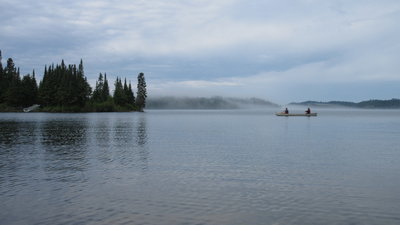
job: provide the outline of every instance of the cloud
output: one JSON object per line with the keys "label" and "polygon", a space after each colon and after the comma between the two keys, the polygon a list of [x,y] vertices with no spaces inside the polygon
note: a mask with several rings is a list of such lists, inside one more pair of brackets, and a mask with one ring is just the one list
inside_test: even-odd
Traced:
{"label": "cloud", "polygon": [[160,93],[175,85],[187,87],[185,91],[190,94],[195,89],[201,93],[220,93],[224,95],[234,95],[238,89],[250,95],[262,94],[264,86],[277,91],[267,91],[272,95],[289,84],[319,84],[323,85],[353,83],[399,81],[399,72],[400,30],[397,23],[400,19],[400,3],[396,0],[384,0],[342,1],[338,0],[320,1],[301,0],[291,1],[256,0],[251,2],[242,0],[194,0],[190,1],[128,0],[113,1],[109,0],[68,1],[50,0],[37,1],[19,0],[0,0],[3,9],[0,15],[0,44],[4,57],[12,57],[23,73],[36,69],[40,73],[45,64],[56,63],[64,59],[68,63],[78,63],[81,57],[84,61],[86,75],[92,80],[96,78],[99,72],[107,72],[110,79],[120,76],[128,76],[132,81],[139,72],[145,72],[147,78]]}

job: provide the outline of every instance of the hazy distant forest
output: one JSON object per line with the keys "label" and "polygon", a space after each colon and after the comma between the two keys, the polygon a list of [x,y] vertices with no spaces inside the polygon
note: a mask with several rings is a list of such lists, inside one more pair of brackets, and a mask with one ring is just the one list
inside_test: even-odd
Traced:
{"label": "hazy distant forest", "polygon": [[137,87],[136,98],[130,82],[128,84],[126,78],[122,81],[118,76],[114,83],[115,87],[112,97],[110,94],[109,84],[107,79],[107,75],[100,73],[94,89],[89,85],[84,74],[82,59],[77,67],[75,64],[66,65],[62,59],[61,64],[45,66],[42,80],[37,85],[37,83],[34,69],[32,74],[26,74],[21,78],[19,69],[15,65],[12,58],[8,58],[7,63],[3,68],[1,54],[0,50],[0,111],[22,111],[23,108],[38,104],[40,105],[39,111],[52,112],[102,112],[125,111],[143,111],[146,105],[146,100],[147,94],[145,78],[143,73],[139,73]]}

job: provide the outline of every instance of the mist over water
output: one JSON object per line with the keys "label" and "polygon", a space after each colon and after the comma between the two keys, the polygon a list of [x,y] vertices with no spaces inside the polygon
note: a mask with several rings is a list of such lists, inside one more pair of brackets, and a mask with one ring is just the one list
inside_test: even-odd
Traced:
{"label": "mist over water", "polygon": [[163,97],[154,97],[149,99],[147,103],[147,108],[152,109],[238,109],[271,108],[275,108],[279,107],[279,105],[263,99],[255,98],[233,98],[216,96],[214,97],[181,97],[165,96]]}
{"label": "mist over water", "polygon": [[275,109],[259,110],[149,110],[145,113],[90,113],[84,114],[0,113],[0,200],[2,207],[0,218],[1,224],[399,224],[400,198],[400,152],[398,147],[400,132],[400,110],[365,110],[317,109],[318,117],[311,118],[295,117],[288,118],[274,116]]}

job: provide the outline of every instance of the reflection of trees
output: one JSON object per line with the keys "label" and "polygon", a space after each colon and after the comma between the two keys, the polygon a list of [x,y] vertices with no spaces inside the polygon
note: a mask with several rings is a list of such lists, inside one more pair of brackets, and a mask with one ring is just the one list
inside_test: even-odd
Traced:
{"label": "reflection of trees", "polygon": [[57,173],[50,173],[58,179],[65,180],[76,179],[77,172],[85,170],[87,166],[86,151],[86,136],[87,126],[86,121],[82,121],[76,120],[72,121],[58,120],[50,120],[44,122],[41,128],[42,138],[42,144],[45,151],[45,156],[46,170]]}
{"label": "reflection of trees", "polygon": [[140,160],[143,164],[142,165],[142,169],[146,169],[147,167],[147,165],[149,154],[147,147],[148,136],[147,135],[146,119],[145,116],[142,115],[139,119],[139,121],[137,127],[137,143],[139,150],[139,156]]}
{"label": "reflection of trees", "polygon": [[112,142],[111,136],[110,138],[112,132],[110,131],[112,126],[111,126],[109,118],[102,118],[100,119],[95,122],[93,127],[93,131],[95,135],[95,143],[92,144],[97,153],[98,157],[98,158],[101,162],[105,163],[112,160],[112,154],[110,150],[110,149],[112,145],[111,140]]}
{"label": "reflection of trees", "polygon": [[126,121],[124,117],[123,119],[118,119],[115,123],[115,125],[113,129],[114,131],[114,145],[117,149],[122,150],[130,149],[134,144],[134,140],[133,136],[134,132],[134,125],[133,121]]}
{"label": "reflection of trees", "polygon": [[[77,146],[84,144],[86,140],[86,131],[87,127],[84,121],[75,121],[52,120],[48,121],[45,121],[41,129],[42,133],[42,144],[46,146],[56,146],[67,147],[73,151],[80,152],[80,148]],[[51,148],[47,150],[52,151],[60,154],[59,148]]]}
{"label": "reflection of trees", "polygon": [[139,146],[143,146],[146,145],[147,141],[146,123],[146,121],[144,117],[140,117],[139,120],[139,124],[137,126],[137,143]]}
{"label": "reflection of trees", "polygon": [[37,122],[17,121],[0,121],[0,183],[4,183],[6,179],[11,178],[10,181],[16,182],[17,172],[21,167],[35,167],[37,162],[35,160],[38,153],[36,144],[37,138]]}
{"label": "reflection of trees", "polygon": [[36,134],[35,130],[37,127],[37,123],[35,122],[28,122],[8,121],[0,121],[0,128],[1,126],[0,133],[0,149],[4,148],[6,150],[15,145],[26,144],[31,144],[35,142],[36,138]]}
{"label": "reflection of trees", "polygon": [[134,162],[135,158],[135,153],[131,150],[134,145],[134,138],[132,137],[133,133],[133,121],[128,121],[124,118],[119,118],[115,123],[113,128],[114,136],[112,150],[113,156],[113,160],[117,160],[119,164],[125,166],[130,165]]}
{"label": "reflection of trees", "polygon": [[15,144],[18,140],[20,123],[13,121],[3,121],[5,122],[0,122],[0,128],[1,126],[0,133],[0,141],[2,152],[7,150],[7,148],[8,148]]}
{"label": "reflection of trees", "polygon": [[[118,165],[127,166],[138,166],[143,168],[143,165],[147,165],[148,155],[147,146],[146,148],[147,143],[146,122],[144,117],[134,117],[138,114],[131,114],[131,117],[113,118],[106,124],[104,120],[96,122],[95,126],[96,140],[96,151],[99,152],[99,160],[105,163],[118,163]],[[113,137],[108,142],[104,141],[109,137]]]}

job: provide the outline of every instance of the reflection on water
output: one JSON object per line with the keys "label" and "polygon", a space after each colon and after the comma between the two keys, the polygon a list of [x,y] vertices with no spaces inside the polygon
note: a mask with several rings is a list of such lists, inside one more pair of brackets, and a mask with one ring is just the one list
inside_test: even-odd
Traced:
{"label": "reflection on water", "polygon": [[112,139],[111,134],[112,136],[112,129],[113,129],[111,121],[108,119],[101,119],[103,118],[97,119],[96,117],[93,127],[93,131],[92,131],[95,138],[95,139],[91,145],[97,146],[96,147],[97,157],[99,161],[103,162],[101,163],[106,163],[112,160],[112,152],[110,151],[112,143],[111,141]]}
{"label": "reflection on water", "polygon": [[87,124],[86,120],[76,120],[68,121],[55,119],[55,120],[50,119],[42,121],[41,126],[41,143],[44,150],[44,155],[45,169],[48,173],[49,179],[56,179],[60,181],[77,181],[83,178],[81,172],[87,169],[88,163],[86,156],[87,152]]}
{"label": "reflection on water", "polygon": [[[27,161],[26,159],[37,158],[36,154],[38,141],[36,135],[38,127],[36,122],[26,121],[20,121],[12,119],[13,120],[0,121],[0,185],[6,185],[12,187],[17,187],[26,185],[26,180],[18,174],[25,169],[33,169],[37,168],[37,165],[31,161]],[[9,190],[5,190],[6,193]]]}
{"label": "reflection on water", "polygon": [[13,120],[9,121],[5,121],[0,123],[0,128],[1,126],[0,133],[0,147],[9,149],[13,147],[14,145],[25,144],[30,144],[34,142],[35,142],[35,137],[34,133],[36,132],[37,127],[37,123],[35,122],[23,121],[18,121]]}
{"label": "reflection on water", "polygon": [[[0,181],[15,181],[18,176],[16,172],[21,168],[39,168],[47,174],[46,180],[52,180],[72,182],[87,179],[83,172],[87,170],[90,163],[95,159],[103,163],[116,163],[122,165],[136,165],[143,169],[147,167],[149,155],[146,145],[148,137],[146,131],[146,120],[145,116],[119,118],[114,115],[109,116],[105,114],[100,116],[95,114],[90,115],[49,114],[35,117],[31,118],[24,118],[24,113],[0,119],[0,166],[1,170]],[[96,158],[91,158],[94,154]]]}
{"label": "reflection on water", "polygon": [[144,113],[109,113],[63,114],[30,113],[24,114],[0,114],[0,216],[1,224],[192,224],[329,224],[399,224],[400,153],[398,146],[400,119],[398,112],[365,112],[360,116],[355,113],[349,116],[347,112],[323,111],[315,118],[281,118],[263,110],[239,111],[151,111]]}
{"label": "reflection on water", "polygon": [[147,139],[146,126],[146,121],[144,116],[141,116],[139,119],[139,123],[137,127],[137,143],[139,146],[143,146],[147,143]]}
{"label": "reflection on water", "polygon": [[42,144],[46,146],[68,146],[73,148],[72,151],[75,150],[74,148],[82,149],[81,145],[86,144],[87,121],[83,120],[74,121],[52,120],[46,120],[41,123]]}
{"label": "reflection on water", "polygon": [[148,152],[147,145],[146,118],[142,115],[138,115],[135,117],[126,117],[104,116],[100,118],[95,118],[91,120],[90,127],[90,131],[93,135],[96,141],[91,143],[91,148],[94,148],[97,155],[97,159],[102,162],[108,164],[119,164],[115,166],[137,166],[143,169],[147,168]]}
{"label": "reflection on water", "polygon": [[149,152],[147,146],[146,146],[148,139],[146,128],[146,120],[145,116],[142,115],[139,119],[139,124],[135,127],[137,127],[136,134],[137,132],[136,140],[138,149],[138,153],[141,164],[142,169],[147,169],[147,163],[149,159]]}

